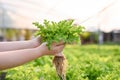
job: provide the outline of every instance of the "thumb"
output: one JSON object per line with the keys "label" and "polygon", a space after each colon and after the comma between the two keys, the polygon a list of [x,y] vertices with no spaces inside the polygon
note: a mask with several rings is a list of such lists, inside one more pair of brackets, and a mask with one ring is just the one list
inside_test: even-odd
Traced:
{"label": "thumb", "polygon": [[57,53],[58,53],[62,52],[65,46],[66,45],[59,45],[61,46],[56,46]]}

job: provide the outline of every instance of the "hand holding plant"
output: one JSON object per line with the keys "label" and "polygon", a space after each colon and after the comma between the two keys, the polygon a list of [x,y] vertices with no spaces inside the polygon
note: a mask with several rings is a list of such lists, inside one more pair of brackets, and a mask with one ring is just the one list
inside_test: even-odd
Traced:
{"label": "hand holding plant", "polygon": [[[84,29],[85,28],[79,25],[74,25],[73,22],[75,20],[70,19],[72,20],[65,20],[57,22],[50,21],[44,20],[44,22],[45,23],[41,24],[38,22],[32,23],[39,28],[38,29],[38,30],[35,35],[38,36],[40,36],[42,38],[42,42],[47,42],[46,46],[47,45],[49,50],[53,48],[51,46],[53,42],[58,43],[61,41],[66,44],[79,43],[80,41],[80,35],[83,31]],[[53,60],[53,62],[56,68],[57,73],[61,80],[66,80],[65,75],[65,69],[66,65],[65,67],[66,63],[65,62],[66,60],[63,54],[62,53],[61,51],[60,54],[59,52],[57,56],[56,54]]]}
{"label": "hand holding plant", "polygon": [[44,55],[56,55],[58,53],[62,52],[63,48],[64,48],[64,44],[58,43],[52,43],[51,45],[51,49],[48,49],[47,45],[46,47],[47,43],[48,42],[46,42],[42,43],[38,48],[37,46],[37,50],[41,52],[43,56]]}

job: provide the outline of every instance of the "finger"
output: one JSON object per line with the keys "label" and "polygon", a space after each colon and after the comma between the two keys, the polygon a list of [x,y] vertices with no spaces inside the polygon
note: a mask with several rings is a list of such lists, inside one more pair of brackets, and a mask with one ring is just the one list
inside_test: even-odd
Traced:
{"label": "finger", "polygon": [[58,53],[62,52],[65,46],[66,45],[61,45],[56,47],[57,50],[57,54]]}
{"label": "finger", "polygon": [[65,45],[65,42],[61,41],[59,42],[53,42],[52,45],[53,46]]}
{"label": "finger", "polygon": [[57,44],[57,42],[52,42],[52,46],[56,46]]}
{"label": "finger", "polygon": [[65,42],[61,41],[55,45],[58,45],[56,46],[63,45],[65,44]]}
{"label": "finger", "polygon": [[37,36],[37,41],[41,43],[40,44],[42,43],[42,38],[39,36]]}

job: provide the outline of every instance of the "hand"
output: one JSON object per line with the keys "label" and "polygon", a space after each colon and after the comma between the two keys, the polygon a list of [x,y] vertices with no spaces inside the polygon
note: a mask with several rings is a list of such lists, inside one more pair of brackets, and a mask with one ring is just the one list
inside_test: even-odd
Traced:
{"label": "hand", "polygon": [[49,51],[48,46],[45,45],[48,43],[44,42],[46,43],[42,43],[39,47],[36,48],[43,54],[41,55],[54,55],[58,53],[62,52],[62,51],[64,47],[65,46],[63,42],[55,43],[54,42],[51,46],[51,49]]}
{"label": "hand", "polygon": [[33,44],[34,48],[40,46],[40,45],[42,42],[41,41],[41,37],[39,36],[31,40],[31,44]]}

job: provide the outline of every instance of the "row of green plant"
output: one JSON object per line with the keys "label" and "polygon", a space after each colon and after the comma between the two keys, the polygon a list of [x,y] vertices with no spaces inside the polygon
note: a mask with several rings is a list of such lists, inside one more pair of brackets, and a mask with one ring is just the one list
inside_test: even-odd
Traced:
{"label": "row of green plant", "polygon": [[[64,48],[64,53],[68,61],[67,64],[68,62],[67,72],[66,76],[67,80],[120,80],[120,45],[80,45],[82,46],[74,45],[67,45],[65,49]],[[56,74],[55,68],[53,67],[52,62],[52,56],[44,56],[29,63],[19,67],[8,70],[6,70],[7,73],[6,80],[59,80],[58,76]]]}

